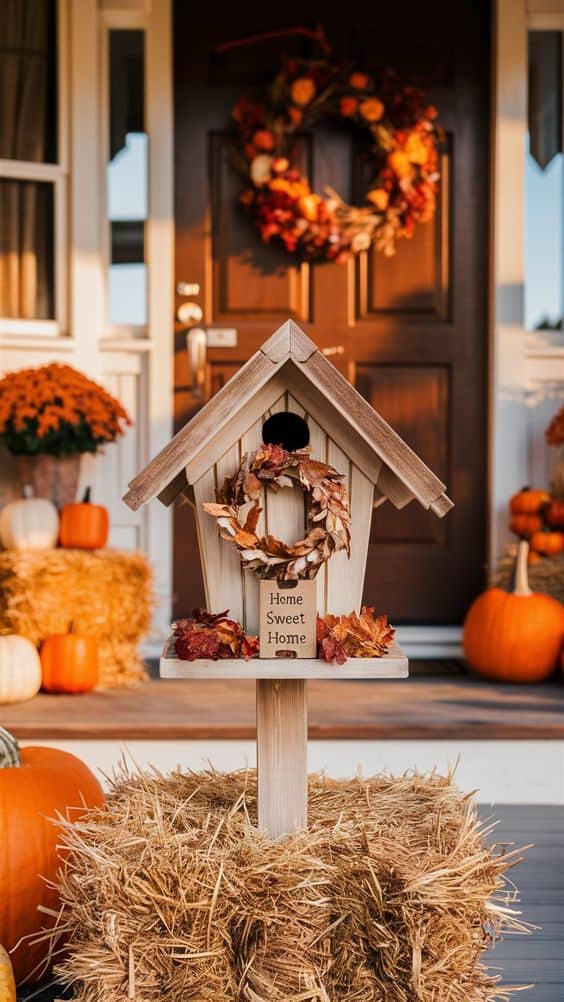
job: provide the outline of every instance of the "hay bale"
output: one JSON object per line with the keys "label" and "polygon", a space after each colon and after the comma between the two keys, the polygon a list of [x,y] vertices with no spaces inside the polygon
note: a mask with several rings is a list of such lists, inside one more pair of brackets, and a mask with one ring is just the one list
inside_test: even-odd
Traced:
{"label": "hay bale", "polygon": [[[564,603],[564,553],[560,553],[554,556],[545,557],[538,561],[528,565],[528,572],[529,584],[533,591],[545,593]],[[491,585],[509,590],[513,587],[514,570],[518,543],[509,545],[500,560],[497,567],[492,576]]]}
{"label": "hay bale", "polygon": [[0,634],[15,632],[28,638],[37,645],[49,634],[66,631],[71,620],[78,631],[95,634],[99,644],[100,668],[100,686],[105,687],[122,686],[143,678],[146,670],[137,649],[140,638],[148,631],[153,605],[151,568],[143,554],[110,550],[86,551],[60,548],[48,551],[6,551],[0,553]]}
{"label": "hay bale", "polygon": [[472,800],[458,791],[448,777],[411,775],[339,782],[319,776],[309,777],[309,829],[274,842],[256,830],[256,776],[252,771],[229,774],[208,772],[117,778],[106,809],[93,812],[75,827],[67,826],[64,837],[69,853],[59,879],[62,904],[58,928],[68,939],[68,956],[56,969],[61,979],[74,986],[76,1002],[212,1000],[218,1002],[481,1002],[510,995],[480,964],[480,955],[503,928],[524,929],[507,904],[503,873],[516,859],[487,846]]}

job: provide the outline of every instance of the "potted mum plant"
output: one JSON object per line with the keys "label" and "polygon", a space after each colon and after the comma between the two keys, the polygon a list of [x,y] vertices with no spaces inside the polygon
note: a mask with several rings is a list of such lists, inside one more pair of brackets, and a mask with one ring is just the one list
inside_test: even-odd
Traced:
{"label": "potted mum plant", "polygon": [[123,405],[100,385],[69,365],[53,363],[37,368],[29,368],[9,373],[0,380],[0,443],[14,455],[21,485],[31,485],[36,496],[49,498],[59,506],[75,500],[79,477],[81,453],[94,453],[123,434],[131,421]]}

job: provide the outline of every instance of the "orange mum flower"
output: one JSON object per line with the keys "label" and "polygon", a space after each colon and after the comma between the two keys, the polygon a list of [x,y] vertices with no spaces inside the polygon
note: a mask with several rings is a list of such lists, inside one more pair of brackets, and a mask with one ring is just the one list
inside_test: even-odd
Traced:
{"label": "orange mum flower", "polygon": [[8,374],[0,380],[0,443],[15,453],[50,452],[54,454],[66,454],[74,452],[95,452],[99,445],[107,441],[113,441],[123,433],[132,420],[119,402],[101,386],[70,366],[53,363],[44,367],[24,369]]}

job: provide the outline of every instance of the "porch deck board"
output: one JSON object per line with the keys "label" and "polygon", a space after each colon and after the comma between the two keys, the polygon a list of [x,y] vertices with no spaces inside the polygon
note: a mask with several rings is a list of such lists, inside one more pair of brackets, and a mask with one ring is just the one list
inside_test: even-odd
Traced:
{"label": "porch deck board", "polygon": [[[314,739],[564,739],[563,680],[559,679],[540,685],[523,687],[490,683],[475,677],[454,661],[445,669],[411,662],[409,680],[309,681],[309,738]],[[1,724],[23,740],[53,739],[251,739],[255,737],[255,680],[179,680],[154,678],[133,688],[98,691],[78,696],[40,694],[30,702],[2,707]]]}
{"label": "porch deck board", "polygon": [[564,880],[562,876],[564,856],[564,807],[518,805],[501,805],[497,807],[481,807],[481,814],[485,817],[495,816],[500,821],[491,839],[497,842],[509,842],[517,846],[535,843],[524,855],[523,861],[512,871],[511,876],[520,891],[522,917],[528,922],[542,927],[529,936],[508,936],[486,955],[487,963],[500,970],[505,984],[535,984],[532,989],[516,996],[524,1002],[561,1002],[564,997]]}

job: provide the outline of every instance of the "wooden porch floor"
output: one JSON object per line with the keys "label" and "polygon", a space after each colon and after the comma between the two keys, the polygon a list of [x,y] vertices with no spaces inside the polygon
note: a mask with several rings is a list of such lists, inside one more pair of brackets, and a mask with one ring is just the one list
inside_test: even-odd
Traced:
{"label": "wooden porch floor", "polygon": [[[512,876],[521,893],[523,918],[536,925],[542,925],[542,929],[529,937],[509,936],[487,954],[487,962],[493,968],[499,969],[504,984],[535,984],[531,990],[514,996],[524,1002],[562,1002],[564,996],[564,809],[556,807],[536,807],[517,805],[496,808],[482,807],[481,812],[485,819],[493,815],[501,820],[495,836],[496,841],[510,841],[518,846],[534,842],[534,847],[527,852],[524,861],[513,871]],[[58,986],[52,985],[42,990],[35,986],[22,991],[17,998],[22,1002],[52,1002],[56,998],[68,998]]]}
{"label": "wooden porch floor", "polygon": [[[410,680],[309,681],[309,736],[313,739],[549,739],[564,738],[564,682],[561,678],[542,685],[524,687],[490,683],[473,676],[459,662],[437,663],[411,662]],[[59,739],[249,739],[255,737],[255,685],[253,680],[193,681],[158,679],[154,662],[151,680],[129,689],[99,691],[78,696],[40,694],[29,702],[1,708],[0,722],[22,740]]]}

